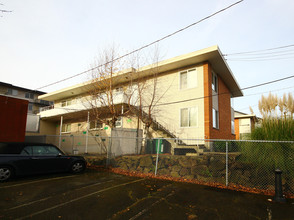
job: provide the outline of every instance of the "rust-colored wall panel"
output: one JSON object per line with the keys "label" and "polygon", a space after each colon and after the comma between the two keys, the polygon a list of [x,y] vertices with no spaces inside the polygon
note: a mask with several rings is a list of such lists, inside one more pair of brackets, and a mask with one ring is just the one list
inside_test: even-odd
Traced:
{"label": "rust-colored wall panel", "polygon": [[25,134],[27,115],[28,106],[28,102],[29,101],[10,97],[2,96],[0,96],[0,125],[1,123],[0,130],[0,142],[23,142],[25,139]]}
{"label": "rust-colored wall panel", "polygon": [[239,140],[240,138],[239,123],[239,119],[235,119],[235,130],[236,140]]}
{"label": "rust-colored wall panel", "polygon": [[204,81],[204,124],[205,132],[204,130],[205,135],[205,139],[211,139],[212,117],[212,101],[211,94],[212,96],[212,91],[211,87],[212,79],[210,64],[208,63],[204,63],[203,66],[203,71],[204,77],[203,75]]}
{"label": "rust-colored wall panel", "polygon": [[204,97],[205,95],[204,102],[204,106],[205,112],[204,116],[205,120],[205,138],[210,139],[235,139],[235,135],[232,134],[231,129],[231,104],[230,97],[231,95],[227,87],[218,75],[218,96],[219,118],[219,129],[213,128],[212,119],[212,85],[211,87],[212,79],[212,74],[211,67],[209,63],[204,63]]}

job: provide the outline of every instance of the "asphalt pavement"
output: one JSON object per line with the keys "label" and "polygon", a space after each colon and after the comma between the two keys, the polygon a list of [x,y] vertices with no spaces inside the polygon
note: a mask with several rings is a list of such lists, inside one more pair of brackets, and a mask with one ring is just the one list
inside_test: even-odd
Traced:
{"label": "asphalt pavement", "polygon": [[125,176],[111,173],[93,170],[87,170],[85,173],[77,175],[64,174],[44,175],[33,177],[23,177],[4,183],[0,183],[0,220],[5,219],[68,219],[72,220],[79,219],[184,219],[294,219],[294,200],[287,200],[287,203],[277,203],[269,201],[272,197],[261,195],[213,188],[205,186],[154,179],[148,179]]}

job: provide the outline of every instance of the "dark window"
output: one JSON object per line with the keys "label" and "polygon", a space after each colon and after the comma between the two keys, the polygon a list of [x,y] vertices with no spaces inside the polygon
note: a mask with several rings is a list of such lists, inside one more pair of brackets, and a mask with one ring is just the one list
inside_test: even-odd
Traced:
{"label": "dark window", "polygon": [[32,93],[25,93],[25,98],[32,99],[34,99],[34,94]]}
{"label": "dark window", "polygon": [[29,156],[33,155],[33,148],[31,146],[27,146],[21,151],[21,155],[31,155]]}

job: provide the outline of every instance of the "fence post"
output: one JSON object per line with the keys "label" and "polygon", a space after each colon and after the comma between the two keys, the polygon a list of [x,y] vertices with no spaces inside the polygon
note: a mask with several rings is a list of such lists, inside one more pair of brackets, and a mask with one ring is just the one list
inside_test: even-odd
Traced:
{"label": "fence post", "polygon": [[59,147],[61,150],[61,138],[62,132],[63,120],[63,116],[61,116],[60,124],[60,128],[59,141]]}
{"label": "fence post", "polygon": [[89,126],[89,122],[90,124],[89,119],[89,111],[88,113],[87,119],[87,123],[86,138],[86,143],[85,150],[85,154],[88,154],[88,140]]}
{"label": "fence post", "polygon": [[71,135],[72,139],[72,154],[76,153],[74,151],[74,137],[75,136]]}
{"label": "fence post", "polygon": [[111,149],[112,141],[112,137],[110,137],[112,136],[108,137],[108,142],[107,153],[106,166],[108,167],[110,164],[111,154],[112,156]]}
{"label": "fence post", "polygon": [[158,143],[157,145],[158,145],[156,149],[157,151],[156,163],[155,172],[155,177],[157,174],[158,163],[159,155],[160,145],[160,141],[159,140],[161,139],[156,139]]}
{"label": "fence post", "polygon": [[274,201],[279,202],[286,202],[286,200],[283,194],[282,183],[282,179],[281,177],[282,171],[278,169],[276,169],[275,172],[275,192]]}
{"label": "fence post", "polygon": [[226,141],[226,186],[228,186],[228,141]]}

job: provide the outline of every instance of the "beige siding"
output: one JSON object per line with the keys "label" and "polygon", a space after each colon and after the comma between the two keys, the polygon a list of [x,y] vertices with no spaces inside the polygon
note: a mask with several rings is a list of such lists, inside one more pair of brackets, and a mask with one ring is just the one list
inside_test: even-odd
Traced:
{"label": "beige siding", "polygon": [[[156,96],[158,102],[156,107],[153,113],[153,117],[161,124],[167,128],[167,129],[181,138],[204,138],[204,102],[203,95],[204,97],[203,78],[203,66],[197,66],[197,87],[188,89],[180,89],[180,71],[173,71],[168,74],[164,75],[158,77],[157,82],[157,87]],[[198,109],[197,126],[193,127],[180,127],[180,112],[182,108],[189,108],[191,107],[195,107]],[[153,87],[154,86],[150,86],[149,90],[152,91]],[[149,80],[149,83],[152,84],[154,80]],[[191,68],[182,69],[180,70],[192,69]],[[185,100],[189,100],[194,99],[190,101],[183,101]]]}

